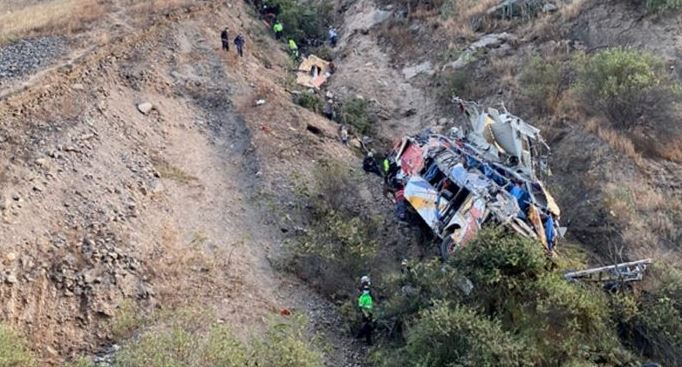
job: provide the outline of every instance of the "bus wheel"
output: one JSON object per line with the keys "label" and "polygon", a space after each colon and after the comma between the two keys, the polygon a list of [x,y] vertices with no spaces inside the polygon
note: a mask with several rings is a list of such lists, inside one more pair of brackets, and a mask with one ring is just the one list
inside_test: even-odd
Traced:
{"label": "bus wheel", "polygon": [[447,260],[450,254],[450,249],[452,248],[453,240],[451,236],[451,234],[448,234],[441,242],[439,247],[441,257],[443,261]]}

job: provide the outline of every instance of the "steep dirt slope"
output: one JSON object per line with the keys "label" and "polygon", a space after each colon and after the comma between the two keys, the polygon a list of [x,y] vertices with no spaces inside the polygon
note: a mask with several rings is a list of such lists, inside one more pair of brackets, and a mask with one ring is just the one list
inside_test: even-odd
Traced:
{"label": "steep dirt slope", "polygon": [[[439,128],[437,121],[451,127],[452,120],[462,119],[441,97],[448,88],[486,105],[496,105],[503,102],[509,110],[541,128],[553,151],[551,166],[555,175],[549,179],[550,188],[563,208],[562,222],[568,225],[568,242],[578,242],[591,256],[594,263],[646,257],[675,261],[679,256],[682,193],[679,177],[682,168],[679,163],[656,156],[650,147],[660,144],[656,149],[673,152],[679,144],[679,126],[671,121],[666,128],[644,126],[628,133],[597,128],[602,122],[585,115],[571,99],[570,90],[562,90],[565,102],[551,111],[537,111],[534,102],[526,98],[520,79],[533,56],[566,65],[561,87],[565,88],[576,76],[570,72],[571,58],[581,52],[593,53],[607,47],[628,46],[652,51],[664,59],[671,75],[679,77],[679,26],[681,19],[679,14],[648,14],[639,6],[616,1],[577,0],[558,4],[558,11],[538,14],[536,18],[516,18],[510,21],[486,16],[486,10],[498,2],[492,1],[481,2],[446,16],[445,7],[430,8],[429,3],[414,7],[408,16],[405,9],[387,2],[358,1],[349,6],[337,64],[344,75],[336,76],[332,84],[337,89],[366,90],[391,112],[391,121],[380,121],[382,135],[392,138],[406,132],[415,132],[426,126]],[[413,111],[405,115],[399,113],[413,107]],[[475,46],[484,39],[486,47]]]}
{"label": "steep dirt slope", "polygon": [[[320,117],[293,106],[281,83],[286,75],[286,57],[241,4],[205,5],[171,13],[143,30],[130,32],[112,43],[89,54],[69,69],[49,72],[27,90],[16,92],[0,104],[2,146],[0,180],[3,283],[0,287],[3,320],[21,328],[48,362],[78,352],[95,350],[110,340],[107,324],[120,304],[129,298],[142,307],[174,308],[189,305],[213,310],[218,320],[230,324],[241,334],[258,327],[267,316],[286,308],[308,313],[321,331],[339,329],[339,321],[330,305],[288,276],[274,272],[267,258],[281,243],[279,211],[270,209],[293,188],[287,176],[314,163],[309,157],[335,156],[353,160],[351,152],[335,143],[335,129]],[[248,42],[245,58],[221,52],[216,31],[225,25],[245,32]],[[338,333],[330,333],[336,353],[330,353],[330,365],[354,365],[361,358],[353,344]],[[144,115],[135,107],[142,102],[153,103],[154,109]],[[317,126],[323,133],[317,136],[305,130],[309,123]],[[266,98],[266,105],[255,107],[258,98]],[[263,66],[264,52],[269,59],[269,69]]]}

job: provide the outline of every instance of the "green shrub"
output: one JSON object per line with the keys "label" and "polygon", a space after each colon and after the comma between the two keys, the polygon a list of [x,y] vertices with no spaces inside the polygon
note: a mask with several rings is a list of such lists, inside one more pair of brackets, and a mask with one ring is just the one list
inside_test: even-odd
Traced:
{"label": "green shrub", "polygon": [[325,60],[329,61],[333,60],[333,53],[332,49],[328,47],[323,45],[314,49],[311,53]]}
{"label": "green shrub", "polygon": [[646,354],[659,359],[667,365],[682,365],[682,314],[679,310],[679,304],[674,300],[665,296],[651,298],[643,303],[636,325],[636,329],[642,338],[646,348]]}
{"label": "green shrub", "polygon": [[316,113],[321,113],[324,104],[322,100],[317,94],[313,92],[306,91],[296,96],[296,103],[301,106],[307,109]]}
{"label": "green shrub", "polygon": [[438,100],[443,104],[447,105],[451,105],[453,96],[457,96],[461,98],[468,99],[472,98],[474,94],[474,86],[473,71],[471,68],[467,67],[447,74],[441,77],[441,81],[436,92]]}
{"label": "green shrub", "polygon": [[301,208],[307,230],[287,245],[290,268],[296,271],[297,275],[305,279],[310,279],[321,293],[328,295],[346,295],[352,288],[358,274],[368,271],[369,265],[375,257],[378,247],[379,219],[363,213],[357,206],[356,194],[359,189],[359,178],[353,175],[350,169],[346,166],[334,161],[322,161],[313,171],[312,181],[300,188],[301,201],[306,202],[306,206]]}
{"label": "green shrub", "polygon": [[36,360],[23,339],[19,334],[7,326],[0,324],[0,367],[27,367],[36,366]]}
{"label": "green shrub", "polygon": [[304,320],[296,317],[271,324],[263,337],[255,336],[246,344],[237,339],[226,326],[215,326],[204,332],[199,325],[187,328],[177,324],[165,329],[151,330],[125,345],[116,356],[114,365],[124,367],[233,367],[241,366],[248,367],[262,366],[271,367],[321,367],[323,358],[316,345],[317,339],[306,334]]}
{"label": "green shrub", "polygon": [[96,367],[93,361],[88,358],[84,357],[79,358],[66,364],[62,367]]}
{"label": "green shrub", "polygon": [[369,102],[362,98],[355,97],[345,101],[341,108],[341,121],[346,124],[352,126],[359,134],[368,135],[373,131],[373,119],[370,115],[369,106]]}
{"label": "green shrub", "polygon": [[423,311],[418,319],[408,330],[406,343],[393,358],[386,358],[384,366],[428,366],[432,367],[449,366],[533,366],[533,351],[524,342],[506,333],[498,322],[492,321],[463,306],[451,306],[446,303],[438,303],[433,308]]}
{"label": "green shrub", "polygon": [[527,98],[531,105],[536,109],[538,113],[547,113],[552,111],[557,102],[560,93],[561,73],[561,68],[559,64],[554,62],[544,60],[537,56],[531,59],[526,65],[523,70],[520,77],[520,82],[522,89],[522,95]]}
{"label": "green shrub", "polygon": [[608,360],[612,363],[619,361],[614,355],[622,354],[615,330],[611,322],[606,296],[600,288],[594,288],[588,285],[569,283],[560,274],[548,273],[529,285],[525,296],[528,300],[527,305],[520,308],[524,311],[514,315],[514,324],[521,326],[518,331],[529,338],[541,351],[544,365],[556,365],[570,357],[575,361],[587,361]]}
{"label": "green shrub", "polygon": [[[535,241],[494,230],[488,229],[480,232],[475,240],[449,258],[445,265],[435,262],[415,265],[394,285],[389,288],[391,297],[381,303],[377,315],[384,324],[396,324],[400,330],[400,323],[419,325],[434,304],[448,303],[454,310],[439,310],[440,314],[468,309],[477,310],[479,322],[494,324],[503,338],[502,345],[507,345],[511,334],[518,343],[519,338],[533,349],[522,348],[531,359],[510,359],[511,363],[528,363],[539,366],[554,366],[569,363],[576,366],[603,363],[614,365],[631,361],[632,357],[620,345],[612,323],[606,296],[600,288],[567,282],[560,273],[553,271],[542,246]],[[459,339],[453,339],[453,343],[434,355],[425,355],[411,365],[445,365],[443,361],[448,360],[454,365],[469,365],[459,359],[462,352],[458,348]],[[442,332],[451,330],[441,325],[436,327],[430,319],[428,326],[419,330],[419,340],[439,341]],[[412,328],[407,333],[407,345],[399,349],[408,355],[417,351],[409,352],[415,337]],[[486,338],[474,339],[479,344],[470,346],[476,355],[480,354],[476,348],[488,348]],[[496,365],[492,356],[487,359],[473,361],[482,365]],[[457,335],[468,335],[467,331],[457,330]],[[451,350],[456,356],[448,355]]]}
{"label": "green shrub", "polygon": [[647,9],[652,12],[659,12],[672,11],[682,9],[682,0],[647,0],[646,5]]}
{"label": "green shrub", "polygon": [[145,334],[136,341],[120,351],[115,360],[115,366],[126,367],[154,367],[177,366],[198,366],[198,360],[200,356],[195,353],[199,348],[199,340],[190,333],[174,326],[172,329]]}
{"label": "green shrub", "polygon": [[493,287],[511,291],[521,289],[527,281],[536,279],[545,272],[548,262],[543,247],[536,241],[490,229],[479,232],[478,237],[465,247],[457,254],[451,258],[452,266],[457,269],[462,269],[474,284],[487,290]]}
{"label": "green shrub", "polygon": [[144,321],[143,315],[133,301],[129,300],[126,300],[120,304],[115,313],[114,316],[110,322],[110,327],[114,338],[126,338],[131,336],[134,331],[135,331],[143,325]]}
{"label": "green shrub", "polygon": [[377,245],[375,241],[371,240],[371,232],[376,226],[365,218],[357,217],[349,217],[334,211],[329,211],[321,221],[313,226],[314,230],[300,243],[301,254],[314,255],[333,261],[338,261],[345,264],[360,264],[375,255]]}
{"label": "green shrub", "polygon": [[577,58],[578,79],[577,88],[584,104],[595,112],[604,114],[620,127],[630,127],[637,122],[644,116],[666,107],[671,96],[663,62],[652,54],[628,48],[612,48],[600,52],[592,56],[581,56]]}
{"label": "green shrub", "polygon": [[211,328],[207,337],[201,346],[201,366],[241,367],[248,365],[249,357],[247,347],[240,341],[236,338],[228,328],[220,326],[215,326]]}
{"label": "green shrub", "polygon": [[266,2],[272,6],[280,6],[280,12],[278,19],[284,26],[283,33],[284,39],[293,38],[301,47],[305,40],[312,41],[317,41],[326,39],[326,27],[332,23],[331,17],[333,8],[333,3],[324,0],[307,2],[300,2],[297,0],[269,0]]}
{"label": "green shrub", "polygon": [[313,348],[317,341],[309,337],[306,333],[303,320],[299,318],[295,318],[285,323],[279,323],[270,328],[263,339],[255,342],[254,345],[253,354],[258,357],[257,366],[276,367],[320,367],[324,365],[322,355]]}
{"label": "green shrub", "polygon": [[660,264],[655,264],[647,275],[649,284],[642,296],[637,298],[629,297],[624,300],[622,296],[612,297],[612,301],[617,305],[616,311],[624,309],[635,309],[624,317],[622,311],[615,315],[621,330],[621,336],[626,344],[646,357],[660,362],[664,365],[682,365],[682,272],[673,268]]}

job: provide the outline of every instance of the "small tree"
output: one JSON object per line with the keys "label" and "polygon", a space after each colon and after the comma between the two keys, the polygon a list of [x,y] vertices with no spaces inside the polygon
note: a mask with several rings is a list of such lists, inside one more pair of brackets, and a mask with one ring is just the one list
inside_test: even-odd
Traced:
{"label": "small tree", "polygon": [[666,88],[668,85],[662,61],[650,53],[627,48],[618,48],[606,49],[592,56],[583,55],[577,58],[578,79],[577,88],[584,104],[595,112],[602,112],[620,127],[630,127],[646,115],[653,113],[658,109],[667,108],[666,103],[670,102]]}
{"label": "small tree", "polygon": [[561,74],[561,68],[558,63],[544,60],[537,56],[531,59],[524,68],[520,78],[523,96],[527,98],[532,106],[540,113],[547,113],[552,111],[558,100],[560,94]]}
{"label": "small tree", "polygon": [[506,333],[497,322],[488,319],[469,308],[461,306],[451,306],[446,303],[437,303],[434,307],[422,312],[419,318],[409,329],[406,344],[393,358],[385,358],[385,366],[412,366],[416,367],[425,366],[435,367],[456,366],[468,367],[481,366],[534,366],[533,359],[534,351],[522,341]]}
{"label": "small tree", "polygon": [[370,134],[373,129],[373,119],[370,115],[369,106],[369,102],[362,98],[351,98],[343,103],[341,111],[341,118],[343,122],[355,128],[358,133],[365,135]]}

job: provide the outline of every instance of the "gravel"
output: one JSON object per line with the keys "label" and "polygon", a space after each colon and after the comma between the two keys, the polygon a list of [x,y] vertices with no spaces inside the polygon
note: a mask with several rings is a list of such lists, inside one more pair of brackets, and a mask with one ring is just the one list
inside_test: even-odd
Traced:
{"label": "gravel", "polygon": [[63,54],[68,51],[68,46],[65,38],[61,37],[54,37],[50,36],[21,40],[0,48],[0,80],[16,78],[32,72],[49,64],[51,60]]}

